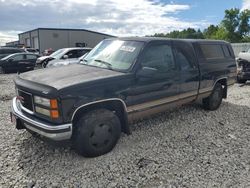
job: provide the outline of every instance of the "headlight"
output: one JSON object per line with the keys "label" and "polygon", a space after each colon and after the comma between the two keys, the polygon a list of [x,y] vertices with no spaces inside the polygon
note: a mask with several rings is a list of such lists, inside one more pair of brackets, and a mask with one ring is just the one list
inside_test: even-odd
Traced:
{"label": "headlight", "polygon": [[48,107],[50,107],[50,99],[45,98],[37,96],[34,96],[34,103],[42,105]]}
{"label": "headlight", "polygon": [[46,116],[50,116],[50,110],[46,109],[36,106],[35,107],[35,111],[38,113],[42,114]]}
{"label": "headlight", "polygon": [[[57,99],[49,99],[37,96],[34,96],[35,110],[36,112],[44,115],[47,116],[52,117],[50,118],[55,119],[59,117],[59,113]],[[42,107],[43,106],[45,107]]]}
{"label": "headlight", "polygon": [[42,62],[40,61],[42,60],[38,59],[36,60],[36,64],[38,64]]}

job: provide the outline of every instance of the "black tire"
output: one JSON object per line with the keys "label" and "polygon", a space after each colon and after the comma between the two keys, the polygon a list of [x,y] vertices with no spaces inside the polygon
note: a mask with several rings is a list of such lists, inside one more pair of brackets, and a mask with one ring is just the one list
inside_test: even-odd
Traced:
{"label": "black tire", "polygon": [[203,100],[203,105],[204,109],[209,110],[214,110],[218,109],[222,102],[223,94],[223,89],[221,84],[220,83],[216,83],[216,84],[210,96],[204,99]]}
{"label": "black tire", "polygon": [[243,84],[246,83],[247,80],[243,79],[239,79],[237,76],[237,83]]}
{"label": "black tire", "polygon": [[88,157],[96,157],[107,153],[112,150],[117,143],[120,137],[121,131],[121,126],[120,121],[116,114],[110,110],[104,109],[97,109],[84,114],[78,121],[75,126],[76,126],[73,135],[73,146],[77,153],[83,156]]}
{"label": "black tire", "polygon": [[46,68],[46,64],[47,66],[46,62],[45,62],[41,64],[42,66],[40,67],[45,68]]}

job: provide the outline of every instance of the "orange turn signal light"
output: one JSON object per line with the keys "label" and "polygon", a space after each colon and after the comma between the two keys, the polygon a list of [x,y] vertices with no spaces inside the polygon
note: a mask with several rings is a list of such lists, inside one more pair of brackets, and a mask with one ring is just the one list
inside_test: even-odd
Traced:
{"label": "orange turn signal light", "polygon": [[58,104],[56,99],[50,99],[50,107],[53,109],[57,109],[58,108]]}
{"label": "orange turn signal light", "polygon": [[50,117],[54,119],[59,118],[59,114],[58,110],[50,110]]}

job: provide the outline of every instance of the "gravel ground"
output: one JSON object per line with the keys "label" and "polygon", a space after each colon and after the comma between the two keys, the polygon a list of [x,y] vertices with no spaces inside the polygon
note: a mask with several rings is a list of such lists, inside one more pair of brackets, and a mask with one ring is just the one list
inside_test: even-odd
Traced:
{"label": "gravel ground", "polygon": [[111,153],[95,158],[83,158],[72,151],[69,146],[55,146],[31,136],[28,132],[16,130],[9,120],[10,99],[14,96],[13,74],[0,75],[0,153],[0,187],[250,187],[250,84],[242,85],[237,84],[230,88],[228,99],[224,101],[218,110],[212,112],[204,111],[198,104],[185,106],[137,123],[132,126],[132,136],[123,135],[118,144]]}

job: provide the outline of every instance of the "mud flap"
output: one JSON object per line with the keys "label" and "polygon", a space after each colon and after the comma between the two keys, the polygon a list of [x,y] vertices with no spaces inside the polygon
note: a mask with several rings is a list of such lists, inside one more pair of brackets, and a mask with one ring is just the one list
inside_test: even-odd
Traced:
{"label": "mud flap", "polygon": [[20,130],[21,129],[25,129],[25,127],[20,119],[17,117],[11,112],[10,113],[11,122],[14,124],[16,124],[16,129]]}

